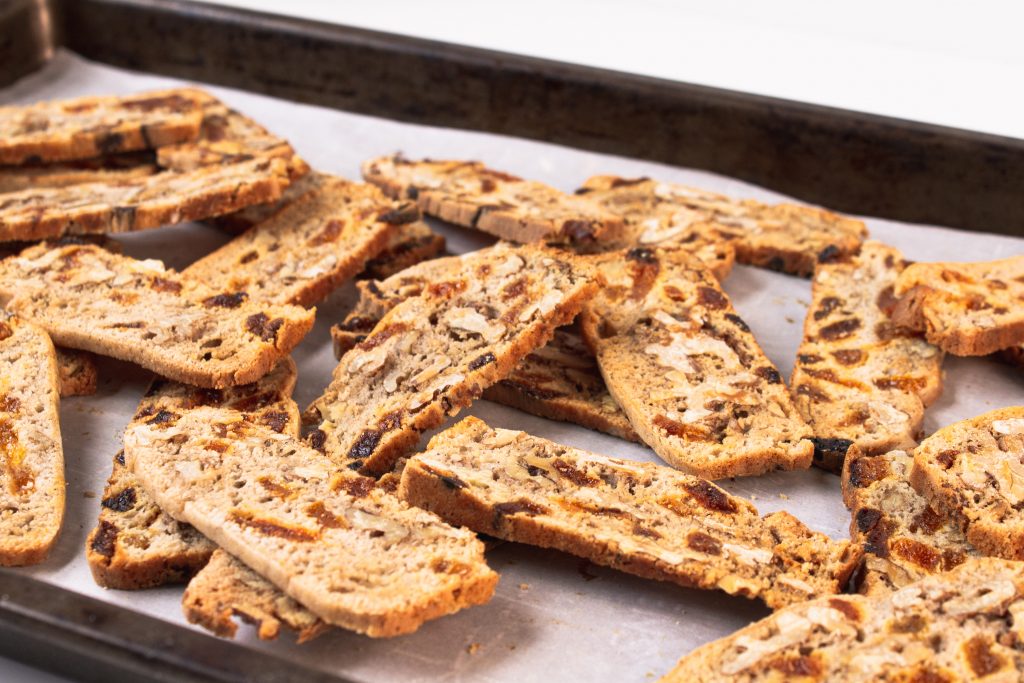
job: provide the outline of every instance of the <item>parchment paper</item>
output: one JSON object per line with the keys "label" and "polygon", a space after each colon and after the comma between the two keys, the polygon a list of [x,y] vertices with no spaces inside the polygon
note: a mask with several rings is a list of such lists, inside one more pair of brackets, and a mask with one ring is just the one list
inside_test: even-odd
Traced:
{"label": "parchment paper", "polygon": [[[769,613],[760,604],[714,592],[690,590],[583,564],[569,555],[506,543],[487,553],[489,562],[502,576],[492,603],[429,623],[414,635],[377,641],[339,630],[300,648],[287,635],[270,645],[256,641],[248,627],[240,628],[239,642],[363,681],[547,681],[551,680],[640,681],[663,675],[682,654],[703,643],[727,634]],[[318,169],[357,179],[362,159],[401,150],[411,157],[484,159],[491,166],[571,191],[591,174],[645,175],[769,201],[785,199],[777,194],[720,176],[505,137],[402,124],[210,86],[216,95],[292,141],[299,153]],[[148,374],[129,364],[104,360],[97,396],[65,400],[61,408],[68,486],[66,523],[58,545],[45,565],[23,570],[36,578],[179,624],[186,624],[180,610],[181,586],[141,592],[108,591],[95,586],[84,558],[84,540],[95,523],[103,488],[123,430],[145,389]],[[791,370],[810,293],[809,281],[737,265],[724,287],[768,354],[787,378]],[[840,500],[838,477],[814,469],[721,483],[732,492],[752,498],[763,514],[785,508],[812,527],[837,538],[847,538],[849,517]],[[927,414],[926,431],[991,409],[1024,402],[1024,374],[991,360],[948,358],[945,393]],[[49,66],[0,93],[2,104],[86,95],[124,93],[175,85],[177,81],[131,73],[91,63],[61,52]],[[913,260],[983,260],[1024,253],[1023,239],[867,219],[872,236],[902,249]],[[603,454],[643,460],[658,460],[649,449],[568,424],[549,421],[483,401],[467,411],[499,427],[515,428]],[[294,353],[301,372],[295,398],[303,408],[323,390],[335,365],[328,330],[352,302],[352,287],[345,287],[318,308],[317,327]],[[118,237],[132,257],[162,259],[179,269],[228,239],[209,226],[189,225]],[[434,223],[458,254],[490,244],[488,237]]]}

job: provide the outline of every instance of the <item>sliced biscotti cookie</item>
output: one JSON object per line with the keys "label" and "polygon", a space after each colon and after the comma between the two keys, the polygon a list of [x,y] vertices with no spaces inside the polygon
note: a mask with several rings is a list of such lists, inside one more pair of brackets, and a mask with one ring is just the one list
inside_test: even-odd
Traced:
{"label": "sliced biscotti cookie", "polygon": [[242,233],[259,223],[267,220],[284,208],[310,192],[315,190],[333,176],[312,171],[290,183],[282,192],[276,201],[251,205],[235,212],[215,217],[207,222],[231,234],[237,235]]}
{"label": "sliced biscotti cookie", "polygon": [[[126,466],[123,452],[114,457],[113,470],[103,494],[97,527],[90,534],[86,544],[86,556],[95,581],[101,586],[126,590],[147,588],[186,581],[207,563],[215,546],[191,526],[177,521],[163,512]],[[296,381],[296,366],[289,357],[257,382],[221,390],[202,389],[166,380],[155,380],[140,404],[131,423],[158,425],[185,411],[205,406],[235,409],[255,422],[280,433],[297,436],[299,429],[298,408],[290,397]]]}
{"label": "sliced biscotti cookie", "polygon": [[1024,343],[1024,308],[1020,305],[1024,294],[1024,255],[1005,259],[975,263],[915,263],[906,268],[896,281],[894,294],[898,297],[892,316],[895,323],[923,332],[927,340],[953,355],[966,356],[985,355]]}
{"label": "sliced biscotti cookie", "polygon": [[889,681],[893,682],[1016,681],[1024,677],[1024,652],[1020,644],[1020,620],[1024,611],[1024,564],[989,558],[971,559],[951,572],[933,575],[885,596],[857,596],[825,597],[785,608],[725,638],[703,645],[682,658],[673,670],[660,680],[666,683],[740,682],[753,683],[784,680],[861,682]]}
{"label": "sliced biscotti cookie", "polygon": [[866,554],[864,566],[860,571],[859,592],[868,595],[876,595],[894,590],[932,574],[952,569],[971,557],[979,554],[967,541],[963,533],[951,517],[937,509],[913,489],[908,479],[914,458],[906,451],[896,450],[884,454],[868,455],[855,447],[850,450],[843,468],[842,485],[844,500],[851,512],[850,534],[853,540],[863,545]]}
{"label": "sliced biscotti cookie", "polygon": [[49,248],[45,244],[25,250],[20,256],[0,261],[0,296],[8,310],[42,325],[57,343],[134,362],[167,378],[198,386],[218,388],[255,381],[275,366],[312,327],[314,311],[288,305],[250,303],[245,292],[213,290],[164,267],[158,260],[137,261],[88,244]]}
{"label": "sliced biscotti cookie", "polygon": [[715,279],[692,254],[680,246],[657,249],[638,248],[602,257],[601,272],[606,283],[588,303],[580,317],[584,338],[595,353],[608,388],[641,438],[669,463],[685,471],[711,479],[809,467],[814,450],[811,429],[802,421],[776,368],[769,361]]}
{"label": "sliced biscotti cookie", "polygon": [[615,243],[622,239],[625,228],[623,220],[586,199],[572,196],[539,182],[529,181],[485,167],[481,162],[453,161],[412,161],[397,155],[367,160],[362,166],[363,179],[382,188],[390,197],[415,199],[424,213],[458,225],[474,228],[514,242],[557,241],[585,245],[596,243]]}
{"label": "sliced biscotti cookie", "polygon": [[62,525],[65,500],[64,464],[58,410],[58,378],[54,346],[43,329],[17,318],[4,315],[0,320],[0,366],[4,367],[0,381],[0,566],[16,566],[34,564],[43,561],[56,540]]}
{"label": "sliced biscotti cookie", "polygon": [[152,152],[142,152],[110,155],[84,160],[55,164],[33,164],[9,167],[0,167],[0,194],[28,190],[34,188],[51,188],[95,182],[112,182],[136,179],[152,175],[158,171]]}
{"label": "sliced biscotti cookie", "polygon": [[472,416],[434,437],[425,451],[406,461],[398,493],[409,502],[436,513],[448,522],[503,539],[555,548],[640,576],[761,599],[774,608],[840,591],[859,560],[860,550],[846,541],[837,542],[810,530],[786,512],[761,518],[754,506],[701,479],[662,466],[610,458],[557,444],[519,431],[492,428]]}
{"label": "sliced biscotti cookie", "polygon": [[426,260],[433,259],[444,252],[446,244],[445,237],[433,231],[424,221],[417,221],[398,226],[381,252],[367,262],[359,277],[366,279],[383,280]]}
{"label": "sliced biscotti cookie", "polygon": [[506,376],[524,356],[549,341],[556,328],[571,321],[598,287],[592,268],[584,258],[535,246],[494,248],[486,258],[475,260],[473,269],[452,278],[433,282],[417,297],[407,299],[390,310],[367,337],[342,357],[324,394],[313,403],[309,412],[318,416],[319,427],[310,434],[310,443],[338,462],[367,473],[383,474],[418,441],[420,433],[436,426],[480,396],[483,390]]}
{"label": "sliced biscotti cookie", "polygon": [[61,398],[91,395],[95,393],[97,385],[98,375],[95,356],[90,352],[58,347],[56,351],[56,359],[58,372],[59,392]]}
{"label": "sliced biscotti cookie", "polygon": [[664,183],[645,178],[625,179],[612,176],[596,176],[587,180],[578,193],[619,215],[631,216],[637,243],[649,246],[674,244],[704,234],[714,235],[733,244],[738,262],[802,276],[812,275],[816,263],[855,253],[867,233],[863,222],[809,206],[785,204],[770,205],[751,200],[737,200],[720,194],[676,184]]}
{"label": "sliced biscotti cookie", "polygon": [[161,508],[179,520],[186,521],[326,622],[379,638],[414,632],[423,622],[490,600],[498,577],[483,561],[483,544],[468,530],[452,528],[430,513],[410,507],[373,480],[343,469],[303,443],[249,422],[235,411],[200,408],[158,424],[133,424],[125,434],[126,461]]}
{"label": "sliced biscotti cookie", "polygon": [[818,443],[827,446],[816,451],[815,464],[837,472],[842,469],[842,455],[852,442],[863,452],[874,454],[915,447],[926,407],[940,396],[943,353],[918,335],[894,324],[888,315],[894,302],[893,285],[905,263],[899,250],[871,241],[865,242],[858,255],[819,264],[812,284],[812,301],[805,320],[803,336],[790,384],[795,405],[816,435]]}
{"label": "sliced biscotti cookie", "polygon": [[196,139],[199,135],[205,100],[202,92],[189,88],[147,92],[123,97],[92,97],[41,103],[25,106],[0,106],[0,164],[18,164],[85,159],[113,153],[148,149]]}
{"label": "sliced biscotti cookie", "polygon": [[910,477],[911,484],[940,510],[956,519],[968,541],[983,554],[1024,561],[1024,461],[1024,407],[1011,407],[993,411],[948,426],[927,437],[914,451],[914,463]]}

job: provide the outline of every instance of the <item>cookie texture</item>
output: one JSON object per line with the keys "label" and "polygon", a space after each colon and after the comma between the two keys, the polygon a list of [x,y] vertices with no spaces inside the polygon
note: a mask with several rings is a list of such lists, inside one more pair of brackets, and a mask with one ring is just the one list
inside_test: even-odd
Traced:
{"label": "cookie texture", "polygon": [[951,572],[931,576],[884,596],[844,596],[824,597],[785,608],[725,638],[706,644],[684,656],[673,670],[660,680],[668,683],[798,681],[891,682],[1017,681],[1024,677],[1024,645],[1021,640],[1019,620],[1024,611],[1024,564],[989,558],[971,559]]}
{"label": "cookie texture", "polygon": [[95,356],[89,352],[62,348],[56,348],[56,360],[58,373],[59,393],[61,398],[92,395],[96,390],[98,378],[98,373]]}
{"label": "cookie texture", "polygon": [[893,323],[889,315],[895,302],[893,285],[906,264],[899,250],[868,240],[857,255],[819,264],[813,279],[811,304],[806,315],[802,340],[790,384],[795,406],[813,430],[818,444],[814,463],[835,472],[842,470],[842,457],[851,442],[867,454],[878,454],[897,449],[909,449],[915,447],[926,409],[941,393],[943,353],[918,335]]}
{"label": "cookie texture", "polygon": [[398,225],[382,251],[378,255],[367,262],[359,277],[364,279],[383,280],[419,263],[436,257],[444,252],[446,244],[445,237],[433,231],[423,220],[409,223]]}
{"label": "cookie texture", "polygon": [[57,343],[137,363],[165,377],[197,386],[217,388],[252,382],[267,373],[293,348],[312,327],[314,312],[295,307],[250,303],[246,292],[216,291],[166,268],[156,260],[137,261],[88,244],[49,248],[44,243],[0,262],[0,295],[7,309],[43,326]]}
{"label": "cookie texture", "polygon": [[284,208],[310,192],[316,190],[326,181],[333,177],[326,174],[312,171],[291,182],[282,192],[276,201],[251,205],[235,212],[215,217],[206,221],[230,234],[239,235],[257,224],[267,220]]}
{"label": "cookie texture", "polygon": [[859,559],[859,548],[814,532],[783,511],[761,519],[753,505],[703,480],[663,466],[610,458],[557,444],[519,431],[492,428],[472,416],[434,437],[425,451],[411,458],[404,467],[398,494],[414,505],[435,512],[448,522],[503,539],[555,548],[640,576],[765,600],[773,608],[841,591]]}
{"label": "cookie texture", "polygon": [[125,434],[126,462],[164,511],[197,529],[326,622],[378,638],[413,632],[424,622],[490,600],[498,577],[483,561],[483,544],[469,531],[448,526],[432,514],[410,507],[369,478],[338,468],[332,461],[296,440],[251,423],[235,411],[198,408],[158,424],[132,424]]}
{"label": "cookie texture", "polygon": [[86,183],[104,182],[109,183],[142,178],[152,175],[158,171],[153,152],[136,152],[131,153],[107,155],[90,159],[51,164],[28,164],[17,166],[0,166],[0,194],[28,190],[35,188],[57,188]]}
{"label": "cookie texture", "polygon": [[658,249],[637,248],[602,257],[600,268],[605,284],[587,304],[580,317],[584,338],[594,351],[610,392],[642,439],[670,464],[689,473],[711,479],[809,467],[814,450],[811,431],[799,415],[776,367],[769,361],[715,279],[689,251],[677,246]]}
{"label": "cookie texture", "polygon": [[1024,296],[1024,255],[1005,259],[976,263],[915,263],[906,268],[897,279],[894,293],[898,298],[892,316],[898,324],[923,332],[927,340],[953,355],[964,356],[985,355],[1020,345],[1024,340],[1024,308],[1019,304]]}

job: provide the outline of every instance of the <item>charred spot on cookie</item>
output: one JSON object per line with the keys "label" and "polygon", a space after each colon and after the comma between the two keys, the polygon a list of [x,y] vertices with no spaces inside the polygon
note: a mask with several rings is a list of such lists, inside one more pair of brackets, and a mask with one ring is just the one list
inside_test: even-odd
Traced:
{"label": "charred spot on cookie", "polygon": [[616,188],[632,186],[646,182],[650,180],[650,178],[645,176],[644,177],[634,178],[633,179],[617,177],[612,179],[611,184],[611,188]]}
{"label": "charred spot on cookie", "polygon": [[208,297],[203,300],[203,305],[207,307],[216,307],[232,309],[240,307],[248,298],[247,292],[233,292],[231,293],[223,293]]}
{"label": "charred spot on cookie", "polygon": [[116,512],[125,512],[132,509],[136,505],[137,497],[134,488],[128,487],[112,495],[105,498],[101,501],[102,506]]}

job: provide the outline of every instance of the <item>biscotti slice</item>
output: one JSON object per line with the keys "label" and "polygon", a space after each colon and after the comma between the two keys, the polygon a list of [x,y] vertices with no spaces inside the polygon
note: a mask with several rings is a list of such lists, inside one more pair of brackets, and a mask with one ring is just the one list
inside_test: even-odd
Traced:
{"label": "biscotti slice", "polygon": [[156,260],[137,261],[87,244],[48,249],[46,244],[24,250],[20,256],[0,261],[0,295],[7,309],[41,325],[59,344],[134,362],[162,376],[196,386],[219,388],[252,382],[264,375],[292,350],[311,328],[315,312],[294,306],[250,303],[245,292],[214,290],[172,271]]}
{"label": "biscotti slice", "polygon": [[47,335],[41,328],[14,317],[4,316],[0,321],[0,364],[4,368],[0,380],[0,566],[19,566],[42,562],[55,542],[60,531],[64,514],[65,494],[64,467],[58,408],[58,378],[54,346]]}
{"label": "biscotti slice", "polygon": [[252,227],[267,220],[287,206],[294,202],[308,193],[317,189],[326,181],[333,177],[326,174],[312,171],[291,182],[282,192],[276,201],[251,205],[235,212],[215,217],[207,222],[233,235],[241,234]]}
{"label": "biscotti slice", "polygon": [[381,252],[366,263],[364,269],[358,277],[365,279],[383,280],[424,261],[433,259],[444,252],[446,244],[445,237],[433,231],[424,221],[417,221],[398,226]]}
{"label": "biscotti slice", "polygon": [[382,250],[397,225],[414,222],[421,218],[418,209],[411,203],[399,204],[386,198],[376,187],[335,178],[326,180],[319,187],[297,199],[266,220],[190,266],[187,271],[188,277],[201,282],[217,282],[219,287],[231,291],[246,292],[250,301],[289,303],[308,306],[323,298],[339,284],[362,270],[366,262]]}
{"label": "biscotti slice", "polygon": [[686,472],[711,479],[809,467],[814,450],[811,430],[801,419],[775,366],[769,361],[715,279],[685,247],[668,247],[659,249],[638,248],[603,257],[600,269],[606,283],[589,302],[580,317],[584,338],[595,353],[608,390],[627,415],[635,431],[663,459]]}
{"label": "biscotti slice", "polygon": [[368,160],[361,166],[364,179],[380,187],[391,197],[415,199],[424,213],[455,224],[477,229],[514,242],[525,243],[543,240],[549,242],[566,242],[584,246],[605,242],[614,243],[622,239],[625,227],[621,219],[585,199],[566,194],[549,186],[490,169],[479,162],[455,161],[412,161],[396,155]]}
{"label": "biscotti slice", "polygon": [[943,353],[917,334],[896,326],[889,317],[894,283],[905,264],[900,251],[877,242],[867,241],[858,255],[819,264],[813,279],[812,300],[805,319],[803,336],[790,384],[795,406],[814,431],[818,445],[814,463],[835,472],[841,471],[843,454],[851,443],[867,454],[881,454],[890,450],[913,448],[922,424],[925,408],[938,398],[941,391]]}
{"label": "biscotti slice", "polygon": [[[97,527],[90,534],[86,544],[86,555],[94,580],[100,586],[125,590],[148,588],[187,580],[206,564],[215,546],[191,526],[177,521],[163,512],[126,466],[123,452],[115,455],[112,473],[104,490]],[[208,406],[237,410],[256,422],[280,433],[297,436],[299,429],[298,408],[290,397],[296,381],[296,366],[289,357],[257,382],[221,390],[202,389],[164,380],[155,380],[137,410],[132,423],[160,424],[187,410]]]}
{"label": "biscotti slice", "polygon": [[158,424],[133,424],[125,434],[126,462],[164,511],[197,529],[326,622],[378,638],[413,632],[424,622],[490,600],[498,577],[484,562],[483,545],[469,530],[452,528],[432,514],[410,507],[372,480],[347,470],[338,471],[336,464],[303,443],[253,424],[234,411],[199,408]]}
{"label": "biscotti slice", "polygon": [[36,164],[8,167],[0,167],[0,194],[25,191],[35,188],[56,188],[85,183],[126,181],[146,177],[154,174],[158,170],[151,152],[142,152],[117,155],[108,155],[91,159],[55,164]]}
{"label": "biscotti slice", "polygon": [[901,682],[1020,681],[1024,675],[1024,652],[1020,645],[1020,620],[1024,614],[1024,564],[989,558],[971,559],[951,572],[930,576],[888,595],[825,597],[785,608],[725,638],[704,645],[684,656],[672,671],[660,680],[666,683],[813,681],[841,681],[845,683]]}
{"label": "biscotti slice", "polygon": [[928,437],[914,451],[914,463],[910,477],[911,484],[940,510],[956,519],[968,541],[983,554],[1024,561],[1024,407],[1010,407],[997,410],[947,426]]}
{"label": "biscotti slice", "polygon": [[960,356],[985,355],[1024,343],[1024,307],[1020,304],[1024,296],[1024,255],[1005,259],[975,263],[915,263],[906,268],[895,282],[895,294],[898,298],[892,316],[896,323],[924,333],[926,339],[949,353]]}
{"label": "biscotti slice", "polygon": [[0,164],[20,164],[85,159],[111,153],[150,149],[198,138],[203,117],[204,96],[200,91],[188,88],[148,92],[122,97],[91,97],[21,106],[0,106]]}
{"label": "biscotti slice", "polygon": [[610,458],[548,441],[519,431],[493,428],[472,416],[434,437],[425,451],[406,461],[398,493],[410,503],[436,513],[448,522],[507,540],[556,548],[639,576],[762,599],[773,608],[841,591],[859,560],[860,549],[846,541],[837,542],[811,530],[785,512],[761,518],[752,504],[729,494],[705,480],[659,465]]}
{"label": "biscotti slice", "polygon": [[91,395],[95,393],[97,385],[98,375],[95,356],[90,352],[58,347],[56,351],[56,359],[58,372],[59,394],[61,398]]}
{"label": "biscotti slice", "polygon": [[591,266],[581,257],[536,246],[512,247],[494,248],[486,258],[475,260],[473,270],[428,285],[421,295],[406,300],[387,312],[367,338],[342,357],[324,394],[313,403],[309,412],[319,417],[319,427],[310,434],[310,443],[337,462],[366,473],[383,474],[418,441],[420,433],[436,426],[480,396],[484,389],[507,376],[519,361],[551,338],[556,328],[571,321],[598,286]]}
{"label": "biscotti slice", "polygon": [[739,200],[704,190],[644,178],[626,179],[610,176],[596,176],[587,180],[578,193],[618,215],[633,216],[634,234],[639,244],[649,246],[674,244],[707,232],[733,244],[738,262],[802,276],[812,275],[816,263],[855,253],[867,233],[863,222],[812,207],[788,204],[767,205],[753,200]]}
{"label": "biscotti slice", "polygon": [[866,554],[858,591],[869,596],[896,590],[932,574],[952,569],[978,553],[967,541],[964,535],[952,518],[937,509],[913,489],[908,479],[914,458],[906,451],[896,450],[884,454],[868,455],[855,447],[850,449],[843,469],[842,482],[844,500],[851,513],[850,535],[853,540],[863,545]]}

